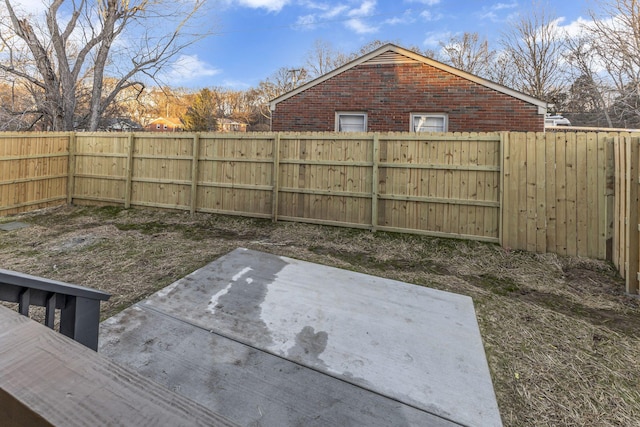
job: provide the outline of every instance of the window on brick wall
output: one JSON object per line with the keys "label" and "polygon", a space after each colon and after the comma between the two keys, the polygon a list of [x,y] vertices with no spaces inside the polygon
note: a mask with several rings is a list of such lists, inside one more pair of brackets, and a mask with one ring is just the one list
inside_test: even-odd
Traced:
{"label": "window on brick wall", "polygon": [[411,127],[410,131],[415,132],[447,132],[448,128],[448,118],[446,114],[439,114],[411,113]]}
{"label": "window on brick wall", "polygon": [[367,114],[360,112],[336,112],[336,124],[335,128],[337,132],[367,132]]}

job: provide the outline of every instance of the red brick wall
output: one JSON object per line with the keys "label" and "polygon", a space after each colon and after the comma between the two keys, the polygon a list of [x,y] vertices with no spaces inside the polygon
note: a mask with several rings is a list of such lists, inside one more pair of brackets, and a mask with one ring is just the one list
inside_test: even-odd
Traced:
{"label": "red brick wall", "polygon": [[335,131],[335,111],[355,111],[367,113],[368,131],[410,131],[410,113],[447,113],[449,122],[448,132],[471,131],[544,131],[544,116],[538,114],[538,107],[425,64],[419,64],[359,65],[333,77],[277,104],[272,116],[272,131]]}

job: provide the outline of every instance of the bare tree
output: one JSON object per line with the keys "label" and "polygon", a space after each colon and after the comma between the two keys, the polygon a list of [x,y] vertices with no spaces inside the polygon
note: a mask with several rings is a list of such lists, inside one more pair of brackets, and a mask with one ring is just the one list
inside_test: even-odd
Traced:
{"label": "bare tree", "polygon": [[603,0],[599,2],[600,14],[591,11],[592,22],[584,27],[585,32],[589,34],[592,51],[598,66],[606,77],[606,81],[613,87],[616,96],[610,109],[611,119],[619,126],[640,127],[640,3],[636,0]]}
{"label": "bare tree", "polygon": [[512,60],[508,54],[504,51],[500,51],[495,53],[493,60],[487,70],[486,78],[492,81],[507,87],[512,88],[518,87],[515,68]]}
{"label": "bare tree", "polygon": [[326,74],[344,63],[343,55],[333,49],[330,43],[319,39],[314,42],[313,48],[307,53],[306,63],[310,76],[314,78]]}
{"label": "bare tree", "polygon": [[234,120],[238,120],[247,123],[251,122],[254,109],[252,104],[253,100],[249,93],[252,91],[243,91],[235,90],[219,87],[210,88],[217,107],[217,118],[228,118]]}
{"label": "bare tree", "polygon": [[568,105],[572,112],[578,114],[589,114],[597,116],[589,120],[587,124],[598,124],[602,116],[609,127],[613,127],[608,107],[607,96],[611,91],[610,85],[602,75],[597,70],[601,67],[593,39],[589,36],[567,37],[565,59],[570,67],[569,72],[573,80],[569,93],[569,101]]}
{"label": "bare tree", "polygon": [[259,108],[262,115],[267,119],[271,119],[271,112],[268,105],[269,101],[306,83],[310,80],[308,72],[305,68],[293,68],[281,67],[267,79],[260,82],[258,87],[252,95]]}
{"label": "bare tree", "polygon": [[496,52],[489,48],[487,39],[481,39],[478,33],[470,33],[466,32],[460,36],[453,36],[446,42],[439,42],[444,54],[444,61],[456,68],[478,76],[487,77],[492,64],[496,56]]}
{"label": "bare tree", "polygon": [[564,37],[558,29],[556,17],[545,10],[541,4],[533,3],[530,11],[519,16],[503,34],[500,42],[504,49],[505,56],[512,62],[515,74],[515,88],[539,99],[546,100],[563,85],[563,77],[561,56],[564,45]]}
{"label": "bare tree", "polygon": [[39,119],[39,115],[33,112],[31,106],[29,93],[24,87],[16,84],[15,80],[1,76],[2,83],[0,83],[0,131],[5,131],[28,130],[32,128],[34,122]]}
{"label": "bare tree", "polygon": [[[143,77],[154,79],[162,66],[166,65],[178,52],[205,34],[188,33],[187,25],[202,7],[204,0],[180,2],[141,0],[106,0],[102,1],[80,0],[53,0],[45,10],[43,19],[22,13],[8,0],[3,0],[4,11],[0,18],[0,69],[33,88],[33,97],[36,109],[49,124],[52,130],[71,130],[85,122],[88,130],[96,130],[101,116],[122,90],[135,86],[144,86]],[[87,111],[78,111],[79,100],[83,95],[87,96]],[[105,85],[106,77],[115,78],[115,84]]]}

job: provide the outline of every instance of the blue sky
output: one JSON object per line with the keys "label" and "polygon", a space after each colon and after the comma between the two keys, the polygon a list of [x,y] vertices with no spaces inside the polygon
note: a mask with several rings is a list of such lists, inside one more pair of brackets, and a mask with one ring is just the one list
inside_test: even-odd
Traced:
{"label": "blue sky", "polygon": [[[186,50],[177,61],[184,66],[179,71],[171,74],[171,85],[195,88],[218,86],[236,89],[245,89],[256,86],[280,67],[295,67],[304,65],[305,59],[317,39],[329,42],[334,49],[348,54],[366,43],[376,39],[395,42],[402,46],[416,45],[422,48],[437,49],[439,40],[447,41],[452,35],[475,31],[488,39],[493,48],[498,48],[496,41],[509,20],[531,7],[531,0],[510,1],[472,0],[399,0],[395,1],[365,0],[218,0],[207,13],[207,20],[213,27],[214,34]],[[579,19],[588,19],[589,0],[555,1],[547,7],[560,19],[560,26],[575,27]]]}

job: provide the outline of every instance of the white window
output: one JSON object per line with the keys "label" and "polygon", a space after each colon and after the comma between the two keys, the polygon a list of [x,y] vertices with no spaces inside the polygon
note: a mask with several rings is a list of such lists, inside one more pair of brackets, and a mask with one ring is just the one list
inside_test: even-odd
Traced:
{"label": "white window", "polygon": [[168,127],[165,123],[163,127],[165,131],[166,129],[167,131]]}
{"label": "white window", "polygon": [[410,131],[415,132],[447,132],[448,128],[448,124],[447,115],[443,114],[429,114],[413,113],[411,116],[411,127]]}
{"label": "white window", "polygon": [[160,123],[159,125],[158,123],[156,126],[156,129],[160,129],[161,127]]}
{"label": "white window", "polygon": [[337,132],[367,132],[367,114],[359,112],[337,112],[336,115],[336,128],[335,126]]}

